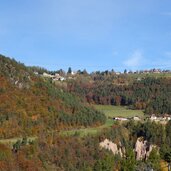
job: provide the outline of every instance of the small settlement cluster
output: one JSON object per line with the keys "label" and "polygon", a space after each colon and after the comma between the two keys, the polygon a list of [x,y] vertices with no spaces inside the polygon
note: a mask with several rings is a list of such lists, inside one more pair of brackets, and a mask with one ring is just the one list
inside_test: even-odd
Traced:
{"label": "small settlement cluster", "polygon": [[[171,116],[167,114],[165,114],[158,116],[154,114],[153,114],[150,116],[145,118],[151,121],[159,122],[164,123],[166,123],[171,120]],[[143,119],[137,116],[135,116],[130,118],[122,117],[114,117],[113,120],[120,121],[128,121],[129,120],[140,121]]]}

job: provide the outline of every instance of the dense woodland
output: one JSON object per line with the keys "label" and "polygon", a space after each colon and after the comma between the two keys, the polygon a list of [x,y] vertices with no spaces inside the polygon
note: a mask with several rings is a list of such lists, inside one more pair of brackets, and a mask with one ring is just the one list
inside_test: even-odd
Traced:
{"label": "dense woodland", "polygon": [[113,75],[112,73],[108,74],[102,73],[95,73],[97,74],[92,74],[88,76],[79,76],[79,79],[72,81],[68,84],[68,89],[70,92],[74,92],[78,95],[83,97],[90,103],[100,104],[107,105],[119,105],[128,106],[134,109],[141,109],[145,110],[145,113],[150,114],[171,114],[171,77],[160,77],[156,78],[148,75],[140,79],[131,77],[127,74],[123,74],[119,76]]}
{"label": "dense woodland", "polygon": [[[160,161],[171,162],[171,120],[165,126],[158,123],[148,122],[135,122],[131,121],[124,124],[116,122],[112,127],[104,129],[96,135],[81,137],[77,133],[73,136],[66,136],[58,134],[60,130],[74,129],[99,126],[104,124],[106,120],[105,115],[91,107],[94,104],[126,105],[131,108],[144,109],[147,114],[154,113],[160,114],[167,113],[171,114],[170,94],[171,82],[170,78],[164,78],[146,77],[140,80],[130,77],[125,74],[118,76],[112,72],[96,73],[88,74],[85,70],[76,75],[74,79],[68,80],[64,83],[54,84],[50,79],[46,79],[35,75],[33,71],[42,73],[47,71],[45,69],[37,67],[27,67],[13,59],[7,58],[1,55],[0,58],[0,139],[15,138],[20,137],[23,139],[17,141],[11,145],[7,143],[0,143],[0,170],[5,171],[64,171],[112,171],[116,170],[127,171],[144,171],[152,168],[156,171],[161,170],[160,165]],[[158,150],[153,150],[147,161],[136,161],[135,158],[134,148],[137,138],[141,136],[150,143],[159,147]],[[99,147],[99,143],[107,138],[118,145],[121,144],[125,149],[125,155],[123,158],[119,155],[113,155],[113,153]],[[28,140],[32,136],[37,137],[33,140]],[[63,74],[63,70],[58,70]]]}

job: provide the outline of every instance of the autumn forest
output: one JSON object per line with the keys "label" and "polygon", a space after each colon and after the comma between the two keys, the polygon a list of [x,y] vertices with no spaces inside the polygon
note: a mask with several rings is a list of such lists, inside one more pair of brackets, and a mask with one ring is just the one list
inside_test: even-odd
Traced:
{"label": "autumn forest", "polygon": [[[0,55],[0,170],[5,171],[90,171],[140,171],[152,169],[157,171],[168,166],[171,161],[171,120],[164,124],[157,122],[148,120],[152,114],[161,117],[171,115],[171,77],[166,74],[140,74],[126,73],[116,74],[115,70],[102,72],[98,71],[89,73],[85,70],[74,73],[70,67],[66,73],[61,69],[54,71],[49,71],[43,68],[37,67],[28,67],[21,63],[13,59]],[[118,106],[125,107],[129,110],[141,110],[144,114],[144,118],[139,121],[130,120],[126,122],[120,122],[106,116],[104,112],[96,109],[94,105],[99,105]],[[151,145],[156,146],[151,151],[148,157],[137,160],[137,155],[134,151],[137,141],[140,136]],[[88,134],[85,136],[80,136],[77,132],[73,135],[63,135],[61,131],[76,130],[90,128],[100,128],[102,129],[96,134]],[[113,151],[99,146],[100,143],[105,141],[105,139],[112,141],[116,145],[120,152],[114,154]],[[112,126],[102,128],[108,120],[112,121]]]}

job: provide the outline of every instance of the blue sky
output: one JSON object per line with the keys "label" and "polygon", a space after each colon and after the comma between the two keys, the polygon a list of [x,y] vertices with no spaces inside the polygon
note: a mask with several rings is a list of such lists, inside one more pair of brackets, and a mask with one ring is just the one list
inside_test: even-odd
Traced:
{"label": "blue sky", "polygon": [[144,0],[140,1],[136,0],[0,0],[0,53],[14,58],[28,65],[34,65],[44,67],[50,70],[56,70],[62,68],[66,70],[71,66],[73,70],[82,69],[86,68],[88,71],[99,70],[110,70],[112,69],[122,71],[126,68],[132,70],[154,68],[171,69],[171,0]]}

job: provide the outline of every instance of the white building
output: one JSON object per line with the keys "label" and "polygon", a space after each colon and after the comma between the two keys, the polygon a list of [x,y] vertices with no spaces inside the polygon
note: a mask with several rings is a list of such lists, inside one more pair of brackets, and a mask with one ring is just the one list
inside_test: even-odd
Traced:
{"label": "white building", "polygon": [[132,118],[134,119],[132,120],[136,121],[140,121],[141,119],[137,116],[136,116]]}
{"label": "white building", "polygon": [[43,75],[43,77],[49,78],[53,78],[54,76],[50,74],[44,72]]}
{"label": "white building", "polygon": [[122,117],[116,117],[112,119],[122,121],[127,121],[129,119]]}
{"label": "white building", "polygon": [[151,121],[153,121],[157,120],[157,116],[153,114],[152,114],[150,118]]}

